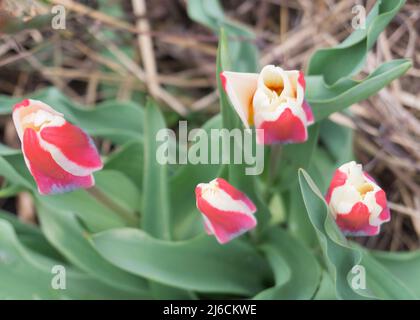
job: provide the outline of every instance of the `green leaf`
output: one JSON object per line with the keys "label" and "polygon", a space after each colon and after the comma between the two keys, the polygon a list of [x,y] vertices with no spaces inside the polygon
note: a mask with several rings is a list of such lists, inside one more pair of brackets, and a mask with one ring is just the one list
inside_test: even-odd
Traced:
{"label": "green leaf", "polygon": [[320,136],[323,144],[332,156],[336,161],[337,166],[349,161],[354,160],[353,147],[353,130],[347,127],[345,127],[326,119],[327,120],[322,121],[321,124]]}
{"label": "green leaf", "polygon": [[139,298],[148,296],[148,285],[145,280],[130,274],[112,265],[98,254],[89,241],[90,234],[82,227],[73,213],[65,208],[59,209],[49,206],[40,199],[37,204],[38,215],[40,219],[42,231],[53,246],[65,256],[71,263],[92,276],[114,288],[130,292],[135,296]]}
{"label": "green leaf", "polygon": [[124,229],[115,229],[94,235],[93,242],[98,252],[111,262],[122,269],[157,282],[175,287],[202,292],[209,292],[242,295],[251,295],[262,290],[264,279],[268,273],[265,261],[255,252],[253,248],[238,240],[222,246],[216,242],[214,238],[203,236],[188,241],[178,242],[168,242],[152,238],[140,230],[128,228]]}
{"label": "green leaf", "polygon": [[291,234],[295,237],[299,239],[309,248],[313,249],[319,245],[316,233],[308,217],[302,195],[297,184],[289,190],[288,194],[289,198],[288,215],[288,229]]}
{"label": "green leaf", "polygon": [[230,59],[226,32],[222,29],[220,35],[217,54],[216,69],[216,77],[218,89],[220,100],[220,105],[222,117],[223,128],[231,130],[237,128],[242,128],[241,121],[239,117],[231,104],[223,87],[222,82],[220,78],[220,74],[225,70],[229,70],[231,68],[230,63]]}
{"label": "green leaf", "polygon": [[24,223],[18,219],[16,215],[2,210],[0,210],[0,219],[4,220],[11,224],[15,231],[22,244],[26,247],[38,253],[49,257],[57,260],[64,261],[64,260],[60,253],[53,248],[49,243],[38,227],[32,224]]}
{"label": "green leaf", "polygon": [[335,112],[342,110],[351,105],[367,98],[374,94],[394,80],[404,74],[411,66],[411,62],[405,58],[384,63],[368,76],[364,79],[359,81],[347,78],[340,81],[332,87],[328,87],[324,82],[322,76],[310,76],[306,77],[307,85],[306,97],[313,110],[316,121],[320,121]]}
{"label": "green leaf", "polygon": [[68,193],[46,196],[39,196],[43,203],[47,204],[51,207],[59,210],[63,208],[75,214],[80,218],[90,231],[97,232],[115,227],[119,227],[126,226],[126,221],[104,203],[101,202],[88,191],[80,189]]}
{"label": "green leaf", "polygon": [[30,190],[37,190],[35,183],[26,166],[21,152],[18,151],[14,154],[0,154],[0,175],[4,177],[9,182],[26,188]]}
{"label": "green leaf", "polygon": [[408,252],[393,252],[371,251],[370,253],[372,257],[386,268],[396,277],[401,281],[415,294],[417,299],[420,299],[420,251],[416,251]]}
{"label": "green leaf", "polygon": [[366,19],[366,28],[360,28],[355,31],[343,42],[334,48],[322,49],[317,51],[310,59],[308,71],[308,75],[322,75],[327,85],[332,85],[336,83],[341,79],[353,75],[360,70],[364,63],[368,52],[373,46],[379,35],[398,12],[405,2],[402,0],[385,0],[387,1],[378,0]]}
{"label": "green leaf", "polygon": [[162,115],[153,101],[149,100],[146,107],[145,121],[144,158],[143,187],[144,185],[142,219],[142,228],[151,235],[158,238],[167,239],[171,239],[170,228],[170,217],[169,194],[168,186],[167,165],[160,164],[156,158],[158,146],[156,135],[158,131],[165,128],[165,123]]}
{"label": "green leaf", "polygon": [[[337,297],[345,299],[379,298],[386,299],[410,299],[414,298],[414,294],[400,281],[384,268],[377,263],[362,249],[353,244],[346,239],[338,228],[330,214],[326,203],[323,196],[311,178],[304,170],[299,170],[299,181],[306,209],[308,213],[310,220],[316,231],[319,240],[326,264],[335,285]],[[366,270],[366,289],[353,289],[349,281],[354,279],[350,273],[355,265],[363,266]]]}
{"label": "green leaf", "polygon": [[299,168],[307,169],[311,162],[312,156],[317,146],[319,131],[319,124],[314,124],[308,128],[308,139],[306,142],[297,144],[289,144],[282,147],[281,152],[281,158],[276,167],[276,172],[278,172],[275,183],[280,192],[294,187],[297,183],[298,173]]}
{"label": "green leaf", "polygon": [[[0,287],[0,298],[3,299],[111,299],[121,299],[134,298],[133,295],[109,286],[61,262],[38,254],[24,247],[19,241],[11,225],[6,221],[0,219],[0,281],[2,285]],[[57,274],[52,273],[52,268],[57,265],[65,266],[66,274],[66,290],[54,290],[51,285],[53,277]]]}
{"label": "green leaf", "polygon": [[136,185],[140,192],[143,190],[143,168],[144,158],[143,151],[144,149],[142,141],[132,141],[123,145],[116,151],[111,154],[107,159],[104,166],[104,170],[115,170],[123,173]]}
{"label": "green leaf", "polygon": [[314,298],[314,300],[335,300],[337,299],[335,291],[334,283],[329,273],[325,271],[322,272],[322,277],[321,282]]}
{"label": "green leaf", "polygon": [[187,1],[187,11],[190,18],[195,21],[209,28],[221,37],[223,36],[219,34],[221,29],[225,29],[229,36],[230,52],[233,70],[240,72],[255,72],[258,68],[258,51],[255,44],[256,36],[250,29],[243,25],[233,21],[225,17],[221,6],[218,0],[209,1],[203,0]]}
{"label": "green leaf", "polygon": [[276,277],[276,285],[258,294],[255,299],[287,299],[291,300],[302,299],[309,299],[313,297],[321,279],[321,269],[313,253],[305,246],[297,240],[292,237],[285,231],[279,228],[272,228],[264,239],[261,248],[264,252]]}

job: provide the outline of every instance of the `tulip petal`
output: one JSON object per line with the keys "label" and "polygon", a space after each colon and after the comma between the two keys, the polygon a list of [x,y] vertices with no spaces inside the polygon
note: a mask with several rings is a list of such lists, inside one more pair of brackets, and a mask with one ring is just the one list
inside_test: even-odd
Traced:
{"label": "tulip petal", "polygon": [[239,116],[243,123],[246,128],[253,124],[253,108],[252,103],[254,94],[257,88],[258,80],[258,74],[250,73],[244,73],[224,71],[220,75],[220,76],[223,87],[229,98],[235,110]]}
{"label": "tulip petal", "polygon": [[75,176],[64,170],[55,162],[50,153],[41,146],[40,139],[36,131],[30,128],[25,129],[22,144],[22,148],[27,165],[37,184],[39,192],[44,195],[61,193],[80,188],[90,188],[94,183],[93,175],[81,176]]}
{"label": "tulip petal", "polygon": [[325,198],[327,203],[329,204],[331,199],[332,191],[333,193],[334,189],[345,184],[347,179],[347,174],[346,174],[338,169],[337,169],[334,174],[329,187]]}
{"label": "tulip petal", "polygon": [[253,213],[257,210],[254,204],[244,193],[239,190],[235,188],[225,180],[221,178],[217,178],[216,180],[220,189],[224,191],[228,194],[229,194],[232,199],[237,200],[243,201]]}
{"label": "tulip petal", "polygon": [[382,212],[380,213],[379,218],[382,222],[386,222],[390,221],[391,216],[390,215],[390,211],[387,205],[386,195],[384,191],[382,190],[380,190],[375,193],[376,203],[382,208]]}
{"label": "tulip petal", "polygon": [[361,202],[357,202],[352,208],[349,213],[338,213],[336,217],[336,222],[337,224],[345,235],[358,236],[371,236],[379,234],[379,226],[372,226],[369,222],[370,218],[370,214],[369,209],[366,205]]}
{"label": "tulip petal", "polygon": [[304,73],[301,71],[299,71],[298,82],[298,83],[303,89],[304,92],[306,88],[306,82],[304,77]]}
{"label": "tulip petal", "polygon": [[23,123],[27,117],[35,116],[38,111],[44,111],[49,114],[53,117],[56,116],[55,122],[65,122],[62,114],[56,111],[48,105],[38,100],[26,99],[16,104],[13,108],[13,113],[12,115],[14,124],[20,140],[22,140],[23,136],[24,128]]}
{"label": "tulip petal", "polygon": [[314,123],[315,122],[313,112],[311,107],[306,100],[303,100],[302,107],[304,111],[306,116],[307,124],[310,125]]}
{"label": "tulip petal", "polygon": [[14,105],[13,110],[13,112],[17,110],[18,109],[29,106],[30,104],[30,100],[28,99],[24,99],[24,100]]}
{"label": "tulip petal", "polygon": [[216,239],[222,244],[226,243],[238,236],[255,227],[257,223],[254,216],[245,214],[237,211],[229,211],[221,210],[213,206],[202,198],[197,200],[197,205],[200,211],[204,213],[210,222],[207,226],[209,232],[215,235]]}
{"label": "tulip petal", "polygon": [[257,129],[261,129],[264,131],[257,131],[257,142],[260,144],[271,144],[280,143],[284,144],[291,143],[301,143],[307,141],[307,129],[301,118],[293,114],[290,108],[286,108],[279,116],[276,120],[272,121],[267,120],[263,121],[258,125]]}
{"label": "tulip petal", "polygon": [[61,126],[45,126],[40,132],[44,148],[49,151],[54,160],[65,170],[74,175],[80,176],[84,176],[102,168],[102,162],[98,152],[92,140],[82,129],[67,122],[66,122]]}
{"label": "tulip petal", "polygon": [[214,235],[219,243],[223,244],[242,234],[256,226],[257,222],[253,214],[256,210],[255,206],[249,198],[243,193],[232,186],[226,181],[220,178],[218,178],[207,184],[199,184],[196,188],[196,201],[197,207],[202,214],[204,221],[204,226],[207,234]]}

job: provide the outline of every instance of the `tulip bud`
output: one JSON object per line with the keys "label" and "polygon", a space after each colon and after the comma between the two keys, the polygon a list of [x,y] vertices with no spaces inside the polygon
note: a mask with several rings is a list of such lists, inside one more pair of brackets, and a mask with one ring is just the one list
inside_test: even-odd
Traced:
{"label": "tulip bud", "polygon": [[381,224],[390,220],[390,212],[387,206],[386,194],[367,173],[363,172],[362,166],[353,161],[340,166],[335,172],[326,196],[326,200],[329,206],[331,212],[339,227],[345,235],[360,236],[373,236],[379,233]]}
{"label": "tulip bud", "polygon": [[263,129],[257,133],[257,142],[261,144],[292,143],[301,143],[306,141],[308,137],[307,126],[314,123],[314,119],[312,111],[309,105],[304,99],[305,87],[305,81],[303,73],[295,70],[291,71],[286,71],[279,67],[271,65],[266,65],[259,74],[230,72],[226,71],[221,73],[222,84],[232,104],[245,126],[255,125],[256,129]]}
{"label": "tulip bud", "polygon": [[196,195],[196,204],[198,209],[202,214],[204,221],[205,230],[210,235],[214,235],[220,244],[224,244],[237,237],[256,226],[257,222],[253,214],[256,212],[256,208],[252,201],[243,193],[231,185],[225,180],[220,178],[216,178],[209,183],[201,183],[197,186],[195,191]]}
{"label": "tulip bud", "polygon": [[61,193],[80,188],[87,188],[94,185],[93,172],[101,169],[103,165],[97,150],[91,138],[80,128],[67,122],[63,115],[41,101],[26,99],[13,107],[13,121],[22,145],[22,149],[26,164],[37,184],[39,193],[43,195]]}

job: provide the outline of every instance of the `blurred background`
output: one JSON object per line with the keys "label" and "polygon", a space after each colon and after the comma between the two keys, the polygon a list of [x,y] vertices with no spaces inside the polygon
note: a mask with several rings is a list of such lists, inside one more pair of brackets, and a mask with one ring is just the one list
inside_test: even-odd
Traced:
{"label": "blurred background", "polygon": [[[21,97],[43,88],[54,86],[85,108],[94,108],[97,103],[108,99],[133,100],[142,104],[149,93],[162,103],[169,127],[184,117],[197,126],[219,111],[215,69],[217,38],[212,30],[194,21],[196,17],[189,11],[185,0],[54,0],[48,1],[26,0],[0,0],[0,95]],[[386,250],[411,250],[420,247],[420,1],[407,0],[406,4],[379,39],[373,50],[369,54],[364,70],[366,75],[382,62],[398,58],[411,58],[414,66],[401,78],[369,99],[351,107],[350,112],[334,114],[330,120],[354,130],[353,144],[356,158],[376,177],[387,192],[393,217],[392,221],[384,226],[381,236],[358,240],[368,247]],[[368,11],[376,1],[336,0],[230,0],[220,2],[222,9],[214,4],[214,13],[247,26],[252,36],[245,36],[234,40],[254,42],[260,50],[260,65],[277,64],[286,69],[305,69],[310,56],[317,48],[335,46],[352,32],[351,22],[355,15],[353,8],[360,3]],[[0,201],[1,206],[15,212],[24,222],[37,223],[31,197],[21,192],[16,198]],[[12,147],[20,147],[10,116],[0,116],[1,142]],[[114,148],[108,140],[102,140],[101,153],[107,154]],[[65,20],[58,19],[64,11]]]}

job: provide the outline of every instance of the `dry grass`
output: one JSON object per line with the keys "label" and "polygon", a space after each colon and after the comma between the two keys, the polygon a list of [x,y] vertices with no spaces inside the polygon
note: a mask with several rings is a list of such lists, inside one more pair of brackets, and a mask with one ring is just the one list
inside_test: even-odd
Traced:
{"label": "dry grass", "polygon": [[[96,1],[51,0],[56,4],[63,4],[72,12],[68,16],[67,29],[59,32],[44,26],[39,29],[25,30],[0,36],[0,93],[19,96],[38,88],[54,85],[79,102],[90,106],[107,98],[107,94],[97,89],[104,84],[118,88],[117,98],[122,99],[131,98],[136,91],[147,91],[170,108],[183,115],[193,112],[214,113],[218,109],[215,87],[215,60],[217,40],[211,32],[188,19],[184,1],[165,0],[149,1],[142,0],[122,1],[125,14],[124,19],[113,17],[96,9]],[[369,247],[393,250],[405,250],[420,247],[420,86],[420,7],[417,0],[409,0],[379,40],[369,56],[364,72],[370,72],[381,62],[397,58],[411,58],[414,67],[403,77],[368,100],[351,107],[352,115],[335,114],[330,119],[355,130],[355,148],[357,156],[374,176],[378,177],[388,194],[393,215],[392,223],[387,224],[381,236],[361,241]],[[334,45],[344,39],[350,32],[351,10],[355,0],[291,0],[241,1],[222,1],[227,15],[253,28],[257,35],[257,44],[261,51],[261,64],[274,63],[290,68],[305,68],[309,57],[317,48]],[[10,121],[3,121],[4,142],[16,146],[16,139]],[[21,196],[18,200],[26,219],[29,211],[26,196]],[[120,48],[128,45],[138,49],[133,57]],[[119,35],[110,42],[105,33],[114,30]],[[28,16],[37,15],[23,7],[21,12]],[[365,1],[369,9],[375,1]],[[0,29],[6,20],[0,16]],[[102,54],[106,48],[110,54]],[[40,6],[40,12],[46,9]]]}

